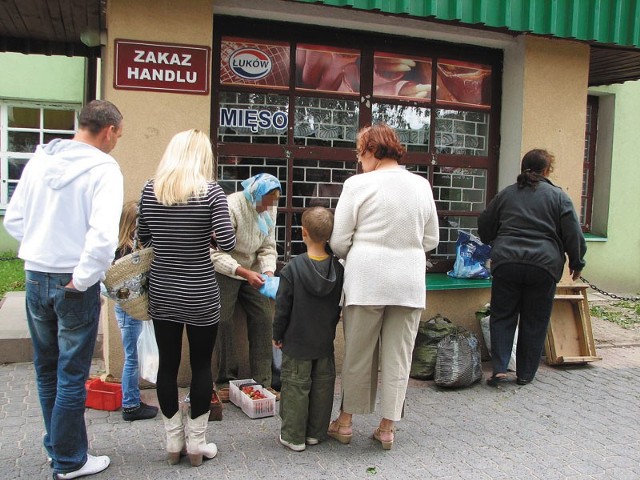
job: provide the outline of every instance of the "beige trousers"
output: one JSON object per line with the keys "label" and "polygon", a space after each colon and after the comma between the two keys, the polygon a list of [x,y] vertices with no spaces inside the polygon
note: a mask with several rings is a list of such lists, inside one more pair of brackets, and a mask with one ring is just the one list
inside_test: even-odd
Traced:
{"label": "beige trousers", "polygon": [[398,306],[364,306],[354,305],[343,308],[343,323],[345,339],[345,352],[341,376],[342,392],[342,411],[354,414],[365,414],[374,412],[378,385],[378,371],[380,371],[381,403],[381,417],[398,422],[402,417],[411,364],[412,353],[421,315],[423,309]]}

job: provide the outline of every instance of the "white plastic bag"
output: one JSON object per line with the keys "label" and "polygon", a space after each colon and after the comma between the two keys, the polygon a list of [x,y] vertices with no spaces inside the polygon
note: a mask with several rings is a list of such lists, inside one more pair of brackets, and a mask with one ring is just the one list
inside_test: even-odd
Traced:
{"label": "white plastic bag", "polygon": [[[484,341],[489,355],[491,355],[491,348],[490,325],[490,316],[485,316],[480,320]],[[516,327],[514,338],[514,345],[513,345],[510,359],[507,370],[516,372],[516,353],[517,347],[518,327]]]}
{"label": "white plastic bag", "polygon": [[142,330],[137,342],[139,369],[140,377],[152,383],[156,384],[159,362],[159,353],[156,341],[153,325],[151,321],[142,322]]}

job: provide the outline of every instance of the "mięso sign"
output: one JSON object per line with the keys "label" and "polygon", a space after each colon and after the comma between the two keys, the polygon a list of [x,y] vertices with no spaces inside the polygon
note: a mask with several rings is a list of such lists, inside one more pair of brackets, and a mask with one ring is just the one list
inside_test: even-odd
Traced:
{"label": "mi\u0119so sign", "polygon": [[209,93],[210,65],[210,47],[169,44],[154,42],[144,42],[119,39],[115,39],[115,65],[114,88],[123,89],[205,95]]}

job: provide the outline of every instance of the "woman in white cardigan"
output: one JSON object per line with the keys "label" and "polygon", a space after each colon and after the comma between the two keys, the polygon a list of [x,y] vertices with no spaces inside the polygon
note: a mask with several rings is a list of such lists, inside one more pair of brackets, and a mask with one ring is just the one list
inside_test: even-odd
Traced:
{"label": "woman in white cardigan", "polygon": [[345,444],[350,443],[352,436],[352,414],[372,413],[375,409],[379,365],[381,376],[381,421],[373,436],[386,449],[391,449],[394,439],[394,423],[402,416],[411,363],[411,357],[420,318],[426,299],[425,285],[426,253],[435,248],[439,241],[438,218],[430,184],[427,180],[404,169],[399,163],[405,151],[393,129],[383,123],[360,130],[357,140],[358,161],[364,173],[350,178],[346,181],[335,212],[335,223],[330,245],[336,255],[345,260],[343,324],[345,337],[345,353],[342,372],[342,404],[339,417],[330,424],[328,435]]}

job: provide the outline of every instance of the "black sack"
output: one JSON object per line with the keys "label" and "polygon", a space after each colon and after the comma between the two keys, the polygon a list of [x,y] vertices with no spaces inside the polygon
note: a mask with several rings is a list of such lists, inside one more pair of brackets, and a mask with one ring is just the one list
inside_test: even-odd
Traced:
{"label": "black sack", "polygon": [[439,341],[443,338],[452,333],[457,332],[457,327],[446,318],[439,314],[427,320],[421,320],[418,331],[412,355],[412,361],[410,373],[410,377],[419,380],[428,380],[434,377],[437,354],[437,346]]}
{"label": "black sack", "polygon": [[435,369],[435,383],[440,386],[445,387],[465,387],[469,386],[482,378],[481,352],[479,343],[477,338],[473,333],[461,328],[457,333],[451,334],[439,341],[437,348],[437,359]]}

